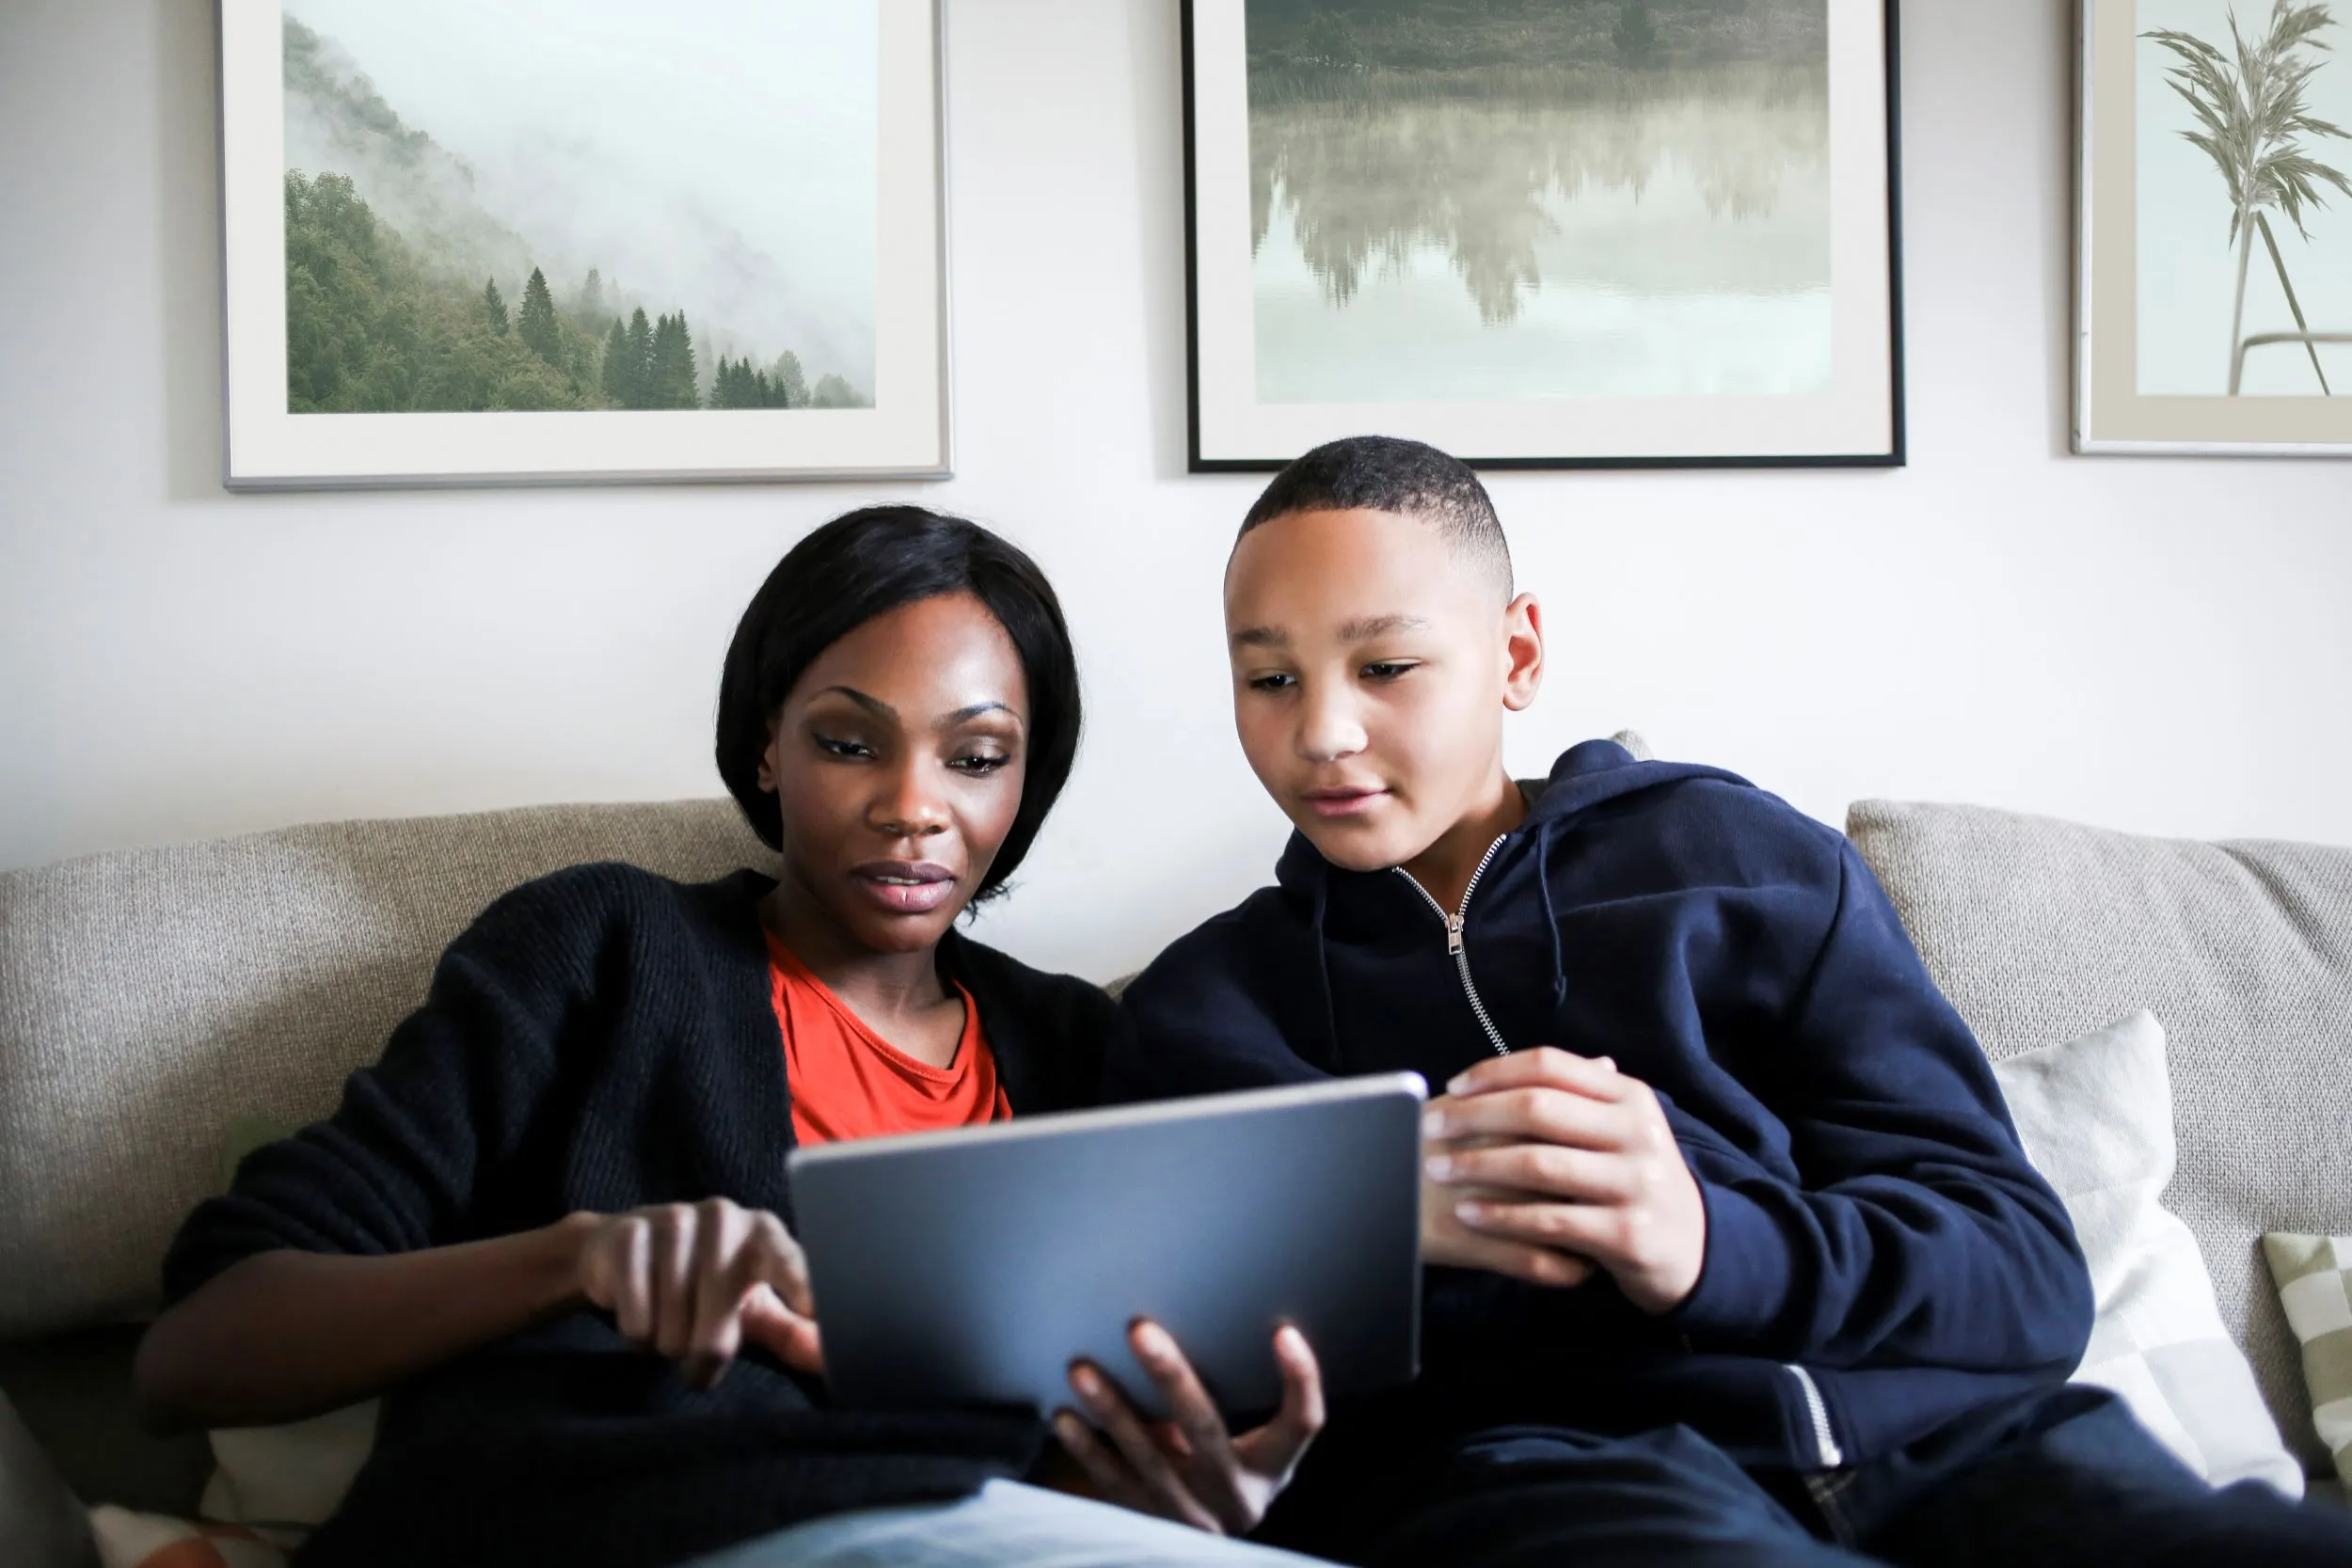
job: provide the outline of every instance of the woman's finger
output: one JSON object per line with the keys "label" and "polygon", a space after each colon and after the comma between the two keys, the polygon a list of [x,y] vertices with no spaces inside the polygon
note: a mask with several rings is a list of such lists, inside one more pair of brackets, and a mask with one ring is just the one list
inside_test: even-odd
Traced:
{"label": "woman's finger", "polygon": [[1152,1505],[1137,1479],[1117,1452],[1075,1414],[1066,1410],[1056,1413],[1051,1424],[1057,1441],[1083,1471],[1102,1500],[1141,1513],[1157,1514],[1160,1511]]}
{"label": "woman's finger", "polygon": [[1131,1468],[1149,1501],[1147,1510],[1204,1530],[1221,1532],[1221,1522],[1194,1497],[1164,1450],[1153,1441],[1128,1402],[1097,1368],[1082,1363],[1072,1370],[1071,1383],[1089,1416]]}
{"label": "woman's finger", "polygon": [[653,1329],[653,1301],[651,1282],[651,1229],[642,1217],[631,1214],[615,1221],[607,1244],[613,1295],[610,1306],[622,1337],[641,1347],[650,1340]]}
{"label": "woman's finger", "polygon": [[674,1358],[682,1355],[692,1328],[692,1249],[696,1224],[693,1211],[682,1205],[668,1205],[656,1212],[652,1226],[653,1346],[660,1354]]}
{"label": "woman's finger", "polygon": [[769,1351],[788,1367],[812,1376],[822,1377],[824,1370],[821,1338],[817,1321],[794,1311],[765,1283],[753,1286],[743,1299],[739,1319],[742,1335]]}
{"label": "woman's finger", "polygon": [[1286,1481],[1327,1421],[1327,1409],[1319,1364],[1307,1338],[1295,1325],[1285,1324],[1274,1336],[1274,1351],[1283,1384],[1283,1401],[1271,1420],[1235,1441],[1234,1447],[1257,1474],[1280,1484]]}
{"label": "woman's finger", "polygon": [[816,1305],[803,1249],[776,1215],[764,1210],[750,1213],[753,1234],[749,1244],[758,1261],[753,1276],[772,1288],[786,1307],[805,1318],[816,1318]]}
{"label": "woman's finger", "polygon": [[714,1198],[699,1206],[692,1270],[692,1322],[682,1359],[687,1379],[700,1388],[716,1386],[739,1348],[741,1339],[741,1312],[750,1284],[742,1277],[744,1244],[752,1229],[748,1214],[731,1202]]}
{"label": "woman's finger", "polygon": [[1205,1485],[1210,1493],[1196,1499],[1230,1523],[1239,1497],[1234,1481],[1231,1435],[1221,1413],[1172,1337],[1149,1320],[1136,1322],[1130,1330],[1130,1349],[1159,1390],[1169,1412],[1170,1437],[1188,1476],[1187,1490]]}

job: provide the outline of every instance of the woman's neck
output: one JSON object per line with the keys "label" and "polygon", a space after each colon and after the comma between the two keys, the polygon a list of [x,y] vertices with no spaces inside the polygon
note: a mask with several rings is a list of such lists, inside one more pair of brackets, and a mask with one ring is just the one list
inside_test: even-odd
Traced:
{"label": "woman's neck", "polygon": [[873,1026],[883,1027],[892,1020],[914,1018],[952,999],[937,970],[935,944],[906,952],[880,952],[856,942],[824,912],[821,905],[787,877],[760,901],[760,916],[764,926],[815,975]]}

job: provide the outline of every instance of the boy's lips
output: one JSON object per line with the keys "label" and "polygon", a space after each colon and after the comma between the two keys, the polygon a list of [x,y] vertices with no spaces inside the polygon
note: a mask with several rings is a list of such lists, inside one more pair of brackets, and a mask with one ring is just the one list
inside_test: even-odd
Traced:
{"label": "boy's lips", "polygon": [[1306,790],[1302,796],[1310,810],[1324,819],[1340,819],[1365,815],[1389,793],[1385,789],[1368,786],[1337,786]]}
{"label": "boy's lips", "polygon": [[860,890],[885,912],[899,914],[921,914],[936,909],[953,895],[957,884],[952,871],[934,863],[879,861],[855,866],[850,876]]}

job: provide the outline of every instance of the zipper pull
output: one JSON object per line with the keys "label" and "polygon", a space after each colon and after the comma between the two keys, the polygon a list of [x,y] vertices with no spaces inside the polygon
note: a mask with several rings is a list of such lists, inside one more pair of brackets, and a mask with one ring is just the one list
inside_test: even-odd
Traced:
{"label": "zipper pull", "polygon": [[1459,956],[1464,952],[1465,946],[1464,933],[1465,916],[1457,913],[1447,917],[1446,923],[1447,930],[1448,952],[1450,956]]}

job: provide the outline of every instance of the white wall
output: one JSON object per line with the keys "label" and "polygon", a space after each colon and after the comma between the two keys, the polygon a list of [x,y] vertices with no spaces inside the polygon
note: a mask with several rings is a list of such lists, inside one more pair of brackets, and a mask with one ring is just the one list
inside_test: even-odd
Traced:
{"label": "white wall", "polygon": [[[213,8],[199,0],[5,0],[0,27],[0,864],[343,816],[715,793],[707,724],[723,641],[754,584],[798,533],[877,490],[759,487],[233,497],[221,490]],[[2352,465],[2074,459],[2066,455],[2072,47],[2068,0],[1912,0],[1904,46],[1913,465],[1903,472],[1498,477],[1492,487],[1552,623],[1552,685],[1512,740],[1522,772],[1574,738],[1634,723],[1665,752],[1729,765],[1833,821],[1860,795],[1966,800],[2166,833],[2352,838]],[[1216,597],[1223,554],[1254,481],[1184,476],[1177,0],[948,0],[960,477],[892,492],[987,519],[1038,554],[1073,608],[1094,712],[1080,771],[1012,901],[982,929],[1030,959],[1106,977],[1256,883],[1282,836],[1230,736]]]}

